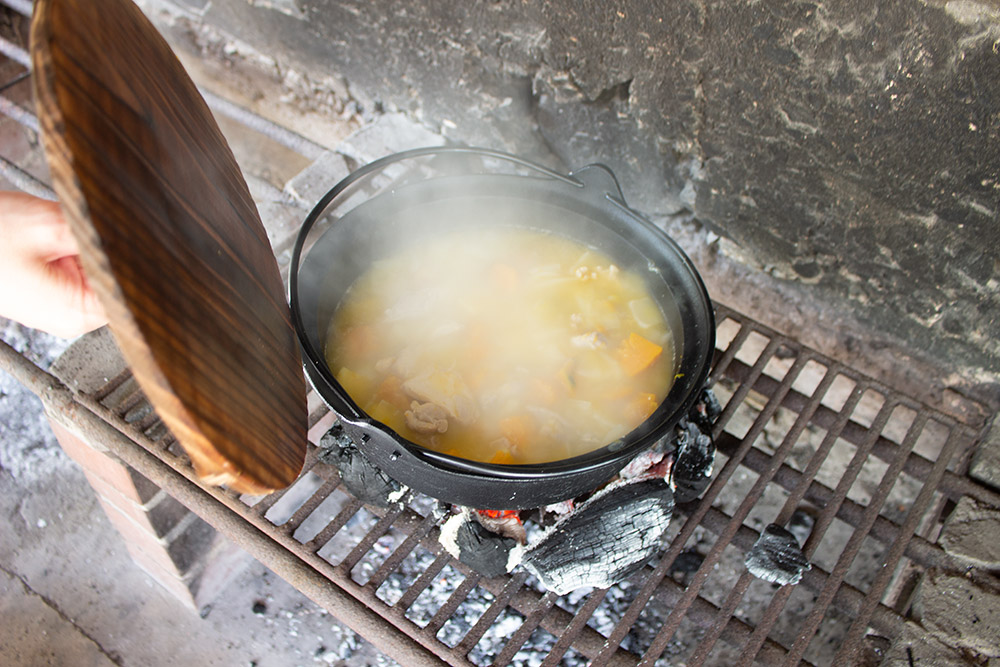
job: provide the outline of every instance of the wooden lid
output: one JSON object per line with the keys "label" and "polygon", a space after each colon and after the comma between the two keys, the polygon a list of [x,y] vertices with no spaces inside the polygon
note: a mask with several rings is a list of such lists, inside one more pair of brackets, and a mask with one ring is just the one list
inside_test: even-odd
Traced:
{"label": "wooden lid", "polygon": [[306,444],[306,392],[299,352],[276,262],[256,209],[232,153],[204,101],[163,38],[131,0],[39,0],[35,5],[31,36],[35,89],[42,134],[55,188],[81,251],[81,262],[110,319],[113,332],[142,389],[191,458],[198,474],[208,483],[225,484],[240,492],[261,493],[289,485],[302,469]]}

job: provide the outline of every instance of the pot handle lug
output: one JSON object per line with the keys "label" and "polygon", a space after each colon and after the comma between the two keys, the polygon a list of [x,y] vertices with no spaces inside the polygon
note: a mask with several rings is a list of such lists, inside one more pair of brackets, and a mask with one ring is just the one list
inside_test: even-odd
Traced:
{"label": "pot handle lug", "polygon": [[606,197],[627,208],[627,204],[616,176],[608,166],[600,163],[592,163],[572,172],[568,175],[583,185],[586,190],[594,193],[599,197]]}

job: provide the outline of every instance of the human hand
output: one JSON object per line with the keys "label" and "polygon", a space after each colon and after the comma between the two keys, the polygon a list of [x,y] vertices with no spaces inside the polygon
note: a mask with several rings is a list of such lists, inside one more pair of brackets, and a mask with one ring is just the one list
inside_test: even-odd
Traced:
{"label": "human hand", "polygon": [[79,250],[58,204],[18,192],[0,192],[0,314],[30,327],[68,338],[93,330],[107,323],[103,309],[87,281],[79,263]]}

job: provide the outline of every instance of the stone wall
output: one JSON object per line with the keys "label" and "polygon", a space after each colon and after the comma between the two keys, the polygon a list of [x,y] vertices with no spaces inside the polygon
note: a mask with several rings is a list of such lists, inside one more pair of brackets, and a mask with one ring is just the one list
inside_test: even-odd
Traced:
{"label": "stone wall", "polygon": [[502,147],[567,168],[602,160],[618,172],[630,204],[655,217],[689,214],[741,248],[749,262],[783,280],[804,285],[807,295],[854,313],[876,330],[892,332],[917,350],[988,380],[1000,367],[1000,0],[845,0],[841,2],[682,2],[569,0],[469,2],[465,0],[173,0],[200,20],[271,56],[280,66],[340,81],[364,110],[399,109],[455,141]]}

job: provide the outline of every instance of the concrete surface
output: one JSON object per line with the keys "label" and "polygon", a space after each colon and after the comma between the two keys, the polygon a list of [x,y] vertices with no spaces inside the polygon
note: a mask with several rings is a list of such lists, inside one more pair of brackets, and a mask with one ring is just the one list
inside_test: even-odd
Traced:
{"label": "concrete surface", "polygon": [[196,42],[212,28],[224,43],[250,45],[284,73],[296,72],[315,81],[335,80],[361,111],[399,110],[455,141],[501,147],[572,170],[595,160],[608,163],[620,177],[627,201],[650,216],[689,212],[736,245],[743,258],[807,296],[853,312],[882,334],[967,372],[965,384],[996,395],[1000,366],[999,236],[996,229],[1000,168],[998,104],[1000,97],[1000,4],[995,0],[926,0],[727,2],[661,2],[630,0],[608,3],[555,0],[547,3],[384,0],[360,3],[325,0],[249,2],[242,0],[144,0],[156,16],[184,14],[171,27],[176,39]]}
{"label": "concrete surface", "polygon": [[[122,541],[101,510],[80,469],[58,448],[36,398],[0,371],[0,663],[5,665],[142,666],[198,665],[280,667],[295,665],[389,665],[373,647],[259,564],[252,564],[200,617],[155,584],[129,557]],[[0,324],[1,336],[45,365],[66,343],[5,321]]]}

